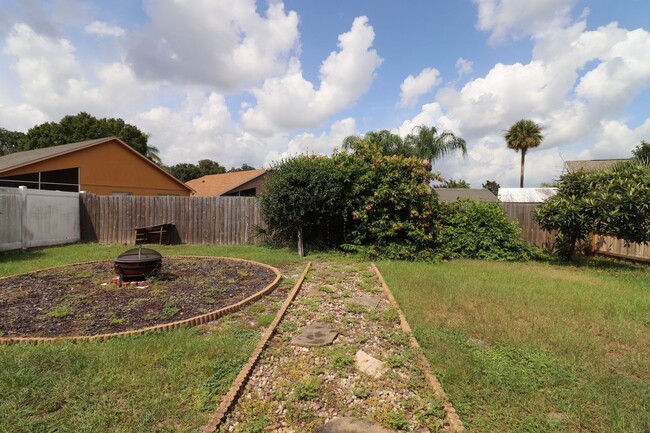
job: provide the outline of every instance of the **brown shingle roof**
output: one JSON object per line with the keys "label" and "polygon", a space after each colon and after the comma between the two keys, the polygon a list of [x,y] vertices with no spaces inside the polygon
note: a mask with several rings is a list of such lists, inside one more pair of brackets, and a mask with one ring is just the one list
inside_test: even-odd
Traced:
{"label": "brown shingle roof", "polygon": [[232,172],[220,174],[208,175],[186,182],[186,185],[195,190],[197,196],[220,196],[266,173],[266,169],[251,170],[236,172]]}
{"label": "brown shingle roof", "polygon": [[566,161],[567,170],[570,172],[578,171],[582,169],[586,171],[601,171],[611,167],[617,163],[630,160],[628,159],[603,159],[599,160],[588,160],[570,161]]}
{"label": "brown shingle roof", "polygon": [[0,157],[0,173],[15,169],[41,161],[89,147],[105,142],[113,140],[121,141],[114,137],[103,138],[74,143],[67,144],[32,150],[17,152]]}

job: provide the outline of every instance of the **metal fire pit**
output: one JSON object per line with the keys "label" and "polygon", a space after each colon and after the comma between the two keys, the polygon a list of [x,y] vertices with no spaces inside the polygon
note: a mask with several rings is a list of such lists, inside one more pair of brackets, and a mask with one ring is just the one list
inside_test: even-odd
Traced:
{"label": "metal fire pit", "polygon": [[152,249],[140,247],[128,250],[117,257],[114,261],[114,272],[119,275],[120,281],[140,281],[146,279],[147,276],[157,273],[160,269],[162,265],[162,255],[158,252]]}

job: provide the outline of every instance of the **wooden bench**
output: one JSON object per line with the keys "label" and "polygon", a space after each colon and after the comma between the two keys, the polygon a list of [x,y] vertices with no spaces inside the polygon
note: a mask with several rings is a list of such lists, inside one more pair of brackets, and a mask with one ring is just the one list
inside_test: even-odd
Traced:
{"label": "wooden bench", "polygon": [[135,232],[135,244],[171,244],[174,224],[170,223],[165,223],[157,225],[133,228]]}

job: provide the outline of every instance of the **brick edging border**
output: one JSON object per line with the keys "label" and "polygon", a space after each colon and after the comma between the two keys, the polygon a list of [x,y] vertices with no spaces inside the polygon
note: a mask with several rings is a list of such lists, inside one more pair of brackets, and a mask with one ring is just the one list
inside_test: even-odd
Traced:
{"label": "brick edging border", "polygon": [[202,433],[214,433],[219,426],[223,421],[250,377],[255,366],[259,360],[262,352],[273,335],[278,325],[284,316],[288,308],[295,298],[301,287],[305,277],[311,266],[312,262],[310,260],[307,264],[301,275],[278,312],[275,318],[264,333],[262,338],[254,350],[249,359],[242,369],[219,405],[216,411],[211,418],[208,424],[202,431]]}
{"label": "brick edging border", "polygon": [[[238,311],[243,307],[272,292],[277,286],[282,276],[278,269],[267,264],[246,259],[223,257],[201,256],[191,256],[179,255],[177,256],[168,256],[168,258],[180,258],[217,259],[244,262],[250,263],[267,268],[274,272],[276,276],[273,282],[260,291],[236,303],[220,309],[201,315],[169,323],[161,324],[139,329],[126,331],[85,336],[38,337],[0,337],[0,344],[27,343],[37,344],[38,343],[68,341],[76,342],[93,341],[104,341],[112,338],[139,335],[150,332],[161,331],[167,331],[178,328],[182,326],[195,326],[207,323],[221,317]],[[97,260],[70,264],[33,271],[38,272],[46,270],[57,269],[82,264],[100,263],[108,260]],[[3,278],[9,278],[17,275],[13,275]]]}
{"label": "brick edging border", "polygon": [[446,415],[446,419],[450,432],[459,433],[464,432],[464,426],[452,404],[446,395],[440,383],[432,371],[431,367],[413,333],[411,328],[379,270],[375,264],[371,263],[372,268],[382,285],[384,292],[392,305],[398,312],[400,319],[401,328],[408,336],[411,346],[416,350],[417,356],[429,384],[438,398],[442,399]]}

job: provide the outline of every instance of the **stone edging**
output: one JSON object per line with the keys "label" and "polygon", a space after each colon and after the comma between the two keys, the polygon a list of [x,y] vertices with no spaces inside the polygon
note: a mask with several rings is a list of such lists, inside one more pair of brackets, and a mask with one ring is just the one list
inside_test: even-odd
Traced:
{"label": "stone edging", "polygon": [[[273,291],[277,286],[281,278],[281,275],[278,269],[266,264],[254,261],[237,258],[204,256],[190,256],[181,255],[177,256],[168,256],[168,258],[176,258],[223,259],[227,260],[251,263],[270,269],[277,275],[273,282],[260,291],[239,302],[228,306],[205,314],[174,322],[147,327],[139,329],[120,332],[83,336],[39,337],[0,337],[0,344],[23,343],[37,343],[67,341],[79,342],[88,341],[104,341],[112,338],[139,335],[154,331],[167,331],[183,326],[195,326],[207,323],[216,319],[235,312],[248,304],[257,300]],[[106,260],[90,261],[47,268],[33,271],[37,272],[82,264],[100,263],[111,259]],[[9,278],[17,275],[5,277],[3,278]]]}
{"label": "stone edging", "polygon": [[262,338],[235,380],[206,427],[202,431],[202,433],[214,433],[218,427],[223,421],[236,400],[239,394],[252,374],[253,369],[257,363],[260,357],[262,352],[273,335],[278,325],[284,316],[288,308],[296,297],[311,266],[312,262],[310,260],[307,264],[301,275],[278,312],[273,322],[269,325]]}
{"label": "stone edging", "polygon": [[423,369],[426,379],[437,397],[443,400],[443,404],[446,414],[446,420],[449,426],[449,431],[456,433],[464,432],[464,426],[457,413],[444,391],[440,383],[433,373],[430,364],[424,355],[420,346],[414,336],[411,328],[379,270],[374,263],[370,264],[381,283],[385,293],[391,304],[397,311],[399,315],[402,329],[408,336],[411,346],[415,349],[419,361]]}

